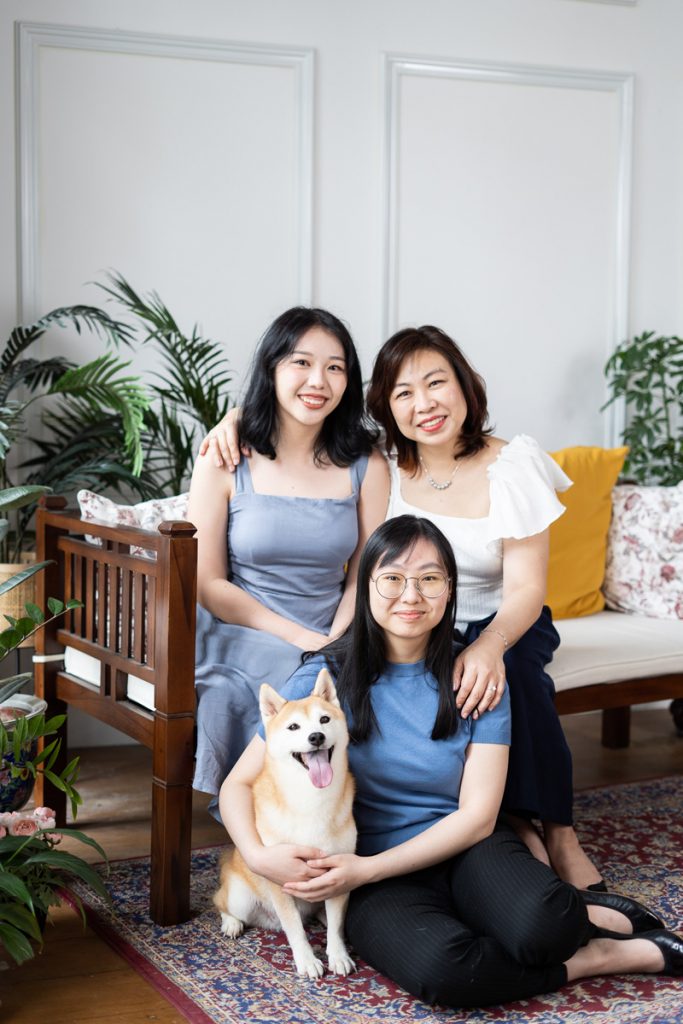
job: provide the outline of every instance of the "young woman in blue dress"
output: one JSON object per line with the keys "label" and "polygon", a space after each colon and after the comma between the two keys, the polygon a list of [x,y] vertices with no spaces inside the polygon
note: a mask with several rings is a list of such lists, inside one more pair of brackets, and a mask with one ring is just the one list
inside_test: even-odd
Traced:
{"label": "young woman in blue dress", "polygon": [[192,479],[188,515],[198,530],[198,600],[196,684],[198,698],[195,788],[214,795],[259,725],[258,690],[264,680],[278,688],[298,666],[303,651],[318,649],[349,623],[352,614],[358,557],[366,538],[385,516],[389,484],[385,459],[372,448],[376,434],[365,419],[359,361],[348,331],[338,318],[323,310],[295,307],[280,315],[268,329],[256,351],[242,409],[241,431],[253,454],[232,474],[211,460],[197,458]]}
{"label": "young woman in blue dress", "polygon": [[[357,853],[336,855],[291,844],[263,846],[254,824],[252,786],[264,763],[265,743],[257,735],[221,787],[220,810],[228,832],[252,870],[281,885],[291,895],[315,902],[350,892],[346,925],[352,947],[365,961],[420,999],[448,1007],[474,1007],[528,998],[590,975],[628,972],[683,974],[683,939],[663,929],[660,919],[635,901],[609,894],[582,894],[535,857],[510,826],[496,823],[506,777],[510,728],[509,698],[506,691],[492,712],[463,719],[457,711],[453,689],[456,566],[450,542],[430,520],[404,514],[381,525],[370,538],[360,561],[354,619],[342,636],[305,661],[281,691],[287,700],[309,696],[322,665],[330,670],[350,726],[349,763],[356,782]],[[594,905],[607,897],[611,906]]]}

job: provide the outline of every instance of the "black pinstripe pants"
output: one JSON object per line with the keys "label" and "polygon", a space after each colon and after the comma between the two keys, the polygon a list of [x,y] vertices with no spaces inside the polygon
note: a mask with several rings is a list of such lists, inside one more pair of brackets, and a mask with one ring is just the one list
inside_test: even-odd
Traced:
{"label": "black pinstripe pants", "polygon": [[346,922],[347,934],[354,949],[367,963],[425,1002],[451,1007],[477,1007],[508,1002],[555,990],[567,982],[563,963],[596,934],[578,890],[558,879],[552,870],[534,858],[510,827],[500,824],[492,836],[446,862],[424,870],[362,887],[351,893]]}

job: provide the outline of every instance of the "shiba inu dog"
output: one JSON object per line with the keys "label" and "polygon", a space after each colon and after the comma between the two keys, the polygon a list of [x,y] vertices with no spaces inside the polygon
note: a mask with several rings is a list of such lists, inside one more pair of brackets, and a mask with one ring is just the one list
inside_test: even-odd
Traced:
{"label": "shiba inu dog", "polygon": [[[314,846],[330,854],[355,852],[356,830],[352,814],[354,783],[348,770],[347,749],[349,740],[347,727],[330,674],[323,668],[309,698],[287,702],[266,683],[260,688],[260,707],[266,733],[265,765],[253,784],[255,825],[264,846],[292,843]],[[248,924],[283,929],[290,944],[298,973],[315,979],[325,970],[307,940],[303,920],[320,912],[323,905],[292,898],[278,885],[261,876],[255,875],[247,866],[237,849],[227,851],[221,866],[221,886],[212,899],[221,914],[223,934],[236,939]],[[329,970],[342,976],[355,969],[343,940],[343,924],[348,894],[324,901],[327,924],[327,954]]]}

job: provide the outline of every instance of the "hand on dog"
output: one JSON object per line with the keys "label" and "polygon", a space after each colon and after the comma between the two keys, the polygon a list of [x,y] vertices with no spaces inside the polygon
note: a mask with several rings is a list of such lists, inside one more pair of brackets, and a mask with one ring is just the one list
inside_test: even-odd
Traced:
{"label": "hand on dog", "polygon": [[355,854],[338,854],[327,857],[321,857],[308,861],[308,867],[318,872],[318,876],[302,882],[289,882],[283,886],[283,891],[310,902],[322,902],[333,897],[344,894],[370,881],[369,862],[371,858],[359,856]]}
{"label": "hand on dog", "polygon": [[487,710],[493,710],[501,700],[505,689],[505,668],[500,652],[493,643],[488,642],[486,637],[480,636],[477,640],[459,654],[455,663],[453,677],[454,689],[457,693],[456,705],[465,719],[472,713],[475,718]]}
{"label": "hand on dog", "polygon": [[263,846],[250,857],[249,867],[256,873],[281,886],[288,882],[304,883],[326,873],[325,869],[312,866],[316,858],[325,857],[325,853],[317,848],[290,844],[278,844],[268,847]]}

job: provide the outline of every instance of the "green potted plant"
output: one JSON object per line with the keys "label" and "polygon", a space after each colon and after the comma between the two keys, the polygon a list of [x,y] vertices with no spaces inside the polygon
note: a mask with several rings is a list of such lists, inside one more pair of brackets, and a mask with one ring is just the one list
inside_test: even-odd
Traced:
{"label": "green potted plant", "polygon": [[[88,453],[103,428],[102,417],[93,420],[87,408],[76,409],[72,401],[68,409],[50,411],[44,417],[47,434],[38,444],[38,454],[23,466],[28,472],[25,482],[49,484],[57,494],[74,489],[74,483],[93,490],[99,481],[118,490],[124,487],[144,500],[178,494],[187,487],[200,440],[208,430],[224,416],[231,404],[229,389],[232,377],[223,345],[204,337],[196,324],[187,334],[155,291],[146,297],[135,290],[121,274],[111,273],[104,284],[98,285],[121,309],[127,323],[109,318],[105,326],[122,345],[154,347],[158,360],[154,373],[146,383],[150,401],[142,416],[140,473],[107,477],[102,472],[103,467],[94,461],[99,477],[89,482],[82,469],[89,466]],[[107,429],[116,432],[117,424],[110,419]]]}
{"label": "green potted plant", "polygon": [[[106,898],[107,894],[99,875],[87,862],[71,853],[56,848],[65,835],[92,847],[106,860],[106,854],[96,842],[76,829],[55,829],[54,811],[41,807],[28,811],[23,809],[30,796],[37,774],[42,773],[69,797],[74,818],[82,798],[75,787],[79,766],[78,758],[73,758],[59,774],[53,770],[61,747],[60,738],[50,739],[64,722],[64,715],[45,718],[46,701],[19,692],[31,678],[31,673],[21,673],[0,681],[0,944],[15,962],[20,963],[34,955],[32,942],[42,942],[42,929],[50,906],[58,904],[65,894],[82,910],[79,897],[70,889],[74,879],[80,879]],[[29,601],[20,617],[6,616],[9,625],[0,633],[0,660],[4,659],[51,619],[81,605],[79,601],[49,598],[48,615]],[[44,488],[27,488],[22,498],[15,489],[0,491],[0,508],[19,507],[35,500],[37,490],[45,492]],[[38,563],[22,570],[0,585],[0,595],[12,590],[44,568],[47,563]],[[40,739],[49,740],[38,750]]]}
{"label": "green potted plant", "polygon": [[[20,483],[35,487],[47,486],[60,493],[85,485],[100,484],[119,486],[135,479],[143,464],[142,439],[144,413],[149,404],[147,393],[139,378],[125,372],[129,362],[110,351],[80,366],[60,354],[39,359],[31,352],[37,342],[45,337],[54,338],[55,328],[70,329],[79,334],[86,330],[102,339],[110,346],[129,346],[133,340],[129,328],[97,307],[76,305],[52,310],[33,324],[14,328],[0,354],[0,488],[6,489]],[[10,465],[14,444],[26,437],[28,419],[35,404],[50,397],[49,415],[69,419],[75,427],[70,444],[61,446],[61,458],[48,479],[30,471],[32,459],[11,471]],[[22,501],[16,506],[6,505],[11,515],[0,536],[0,561],[12,565],[22,561],[21,553],[33,508],[31,503]],[[30,441],[41,451],[42,440],[37,437]]]}
{"label": "green potted plant", "polygon": [[626,401],[627,422],[623,432],[623,441],[630,449],[623,474],[642,484],[678,485],[683,479],[683,340],[676,336],[656,336],[655,331],[649,331],[620,344],[606,364],[605,370],[610,396],[603,409],[619,399]]}

